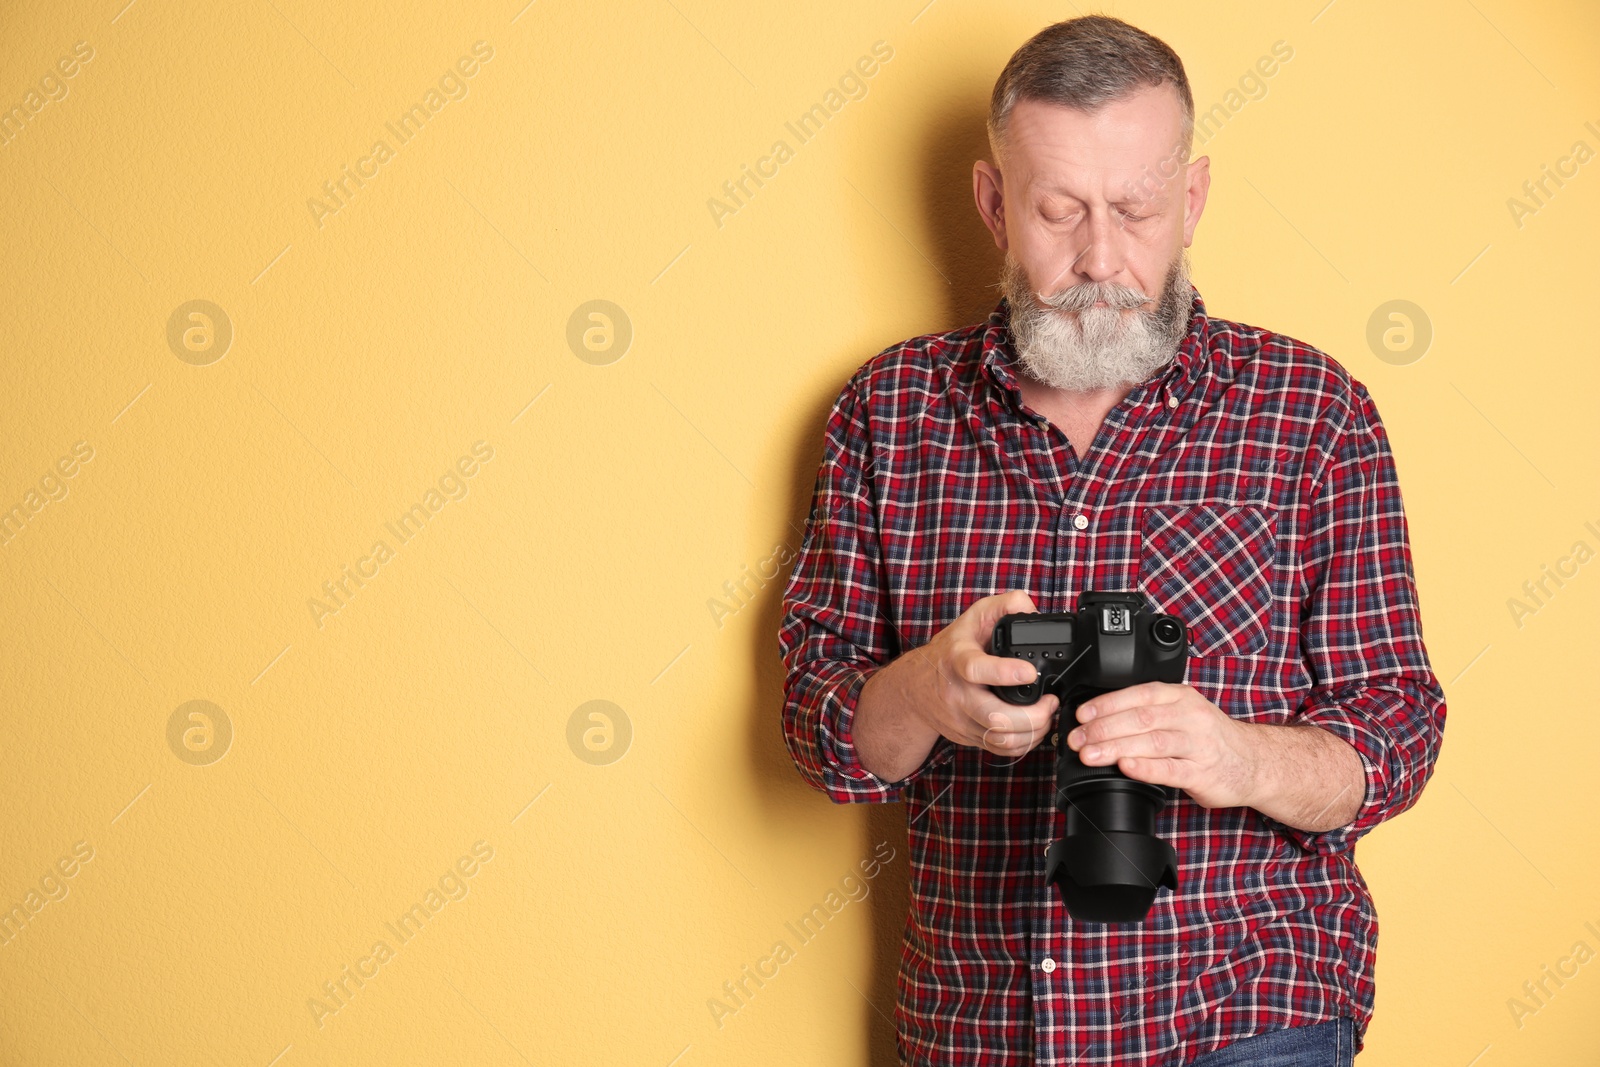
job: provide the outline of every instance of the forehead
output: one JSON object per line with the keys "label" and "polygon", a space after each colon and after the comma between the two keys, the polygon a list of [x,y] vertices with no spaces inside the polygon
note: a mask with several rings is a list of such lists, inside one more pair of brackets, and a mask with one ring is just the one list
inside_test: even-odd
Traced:
{"label": "forehead", "polygon": [[1072,193],[1083,191],[1122,191],[1129,180],[1148,187],[1161,164],[1177,153],[1182,130],[1182,109],[1175,89],[1169,85],[1144,87],[1089,112],[1032,99],[1019,100],[1009,116],[1004,137],[1004,174],[1035,190]]}

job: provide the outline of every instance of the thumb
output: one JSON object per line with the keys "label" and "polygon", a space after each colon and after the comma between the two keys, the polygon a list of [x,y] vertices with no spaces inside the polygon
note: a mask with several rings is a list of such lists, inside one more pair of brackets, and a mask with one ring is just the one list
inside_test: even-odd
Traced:
{"label": "thumb", "polygon": [[1037,609],[1028,593],[1020,589],[1013,589],[981,599],[973,605],[972,611],[974,628],[980,636],[987,637],[1002,616],[1009,614],[1033,612]]}

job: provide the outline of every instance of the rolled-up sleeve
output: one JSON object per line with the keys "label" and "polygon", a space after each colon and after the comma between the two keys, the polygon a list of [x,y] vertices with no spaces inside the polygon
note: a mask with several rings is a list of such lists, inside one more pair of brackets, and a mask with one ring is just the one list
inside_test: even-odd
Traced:
{"label": "rolled-up sleeve", "polygon": [[1304,850],[1329,854],[1349,849],[1370,829],[1412,807],[1434,771],[1447,712],[1442,688],[1432,671],[1424,645],[1406,519],[1389,441],[1369,393],[1354,381],[1349,416],[1330,446],[1331,455],[1312,499],[1301,569],[1301,646],[1312,689],[1288,722],[1325,728],[1355,748],[1363,765],[1365,793],[1354,819],[1344,826],[1317,833],[1270,821]]}
{"label": "rolled-up sleeve", "polygon": [[890,616],[875,516],[870,429],[859,374],[846,385],[831,411],[825,429],[824,454],[815,485],[803,543],[783,596],[783,617],[778,636],[785,673],[782,725],[787,750],[804,779],[837,803],[896,801],[915,778],[950,756],[950,743],[941,736],[922,764],[906,778],[894,783],[871,773],[859,761],[852,736],[855,714],[864,682],[902,650]]}

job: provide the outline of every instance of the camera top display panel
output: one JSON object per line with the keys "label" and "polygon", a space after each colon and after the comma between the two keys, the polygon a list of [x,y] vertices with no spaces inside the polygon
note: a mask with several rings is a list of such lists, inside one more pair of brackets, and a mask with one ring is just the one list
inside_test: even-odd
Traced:
{"label": "camera top display panel", "polygon": [[1071,619],[1042,619],[1037,621],[1025,620],[1015,620],[1011,623],[1010,636],[1012,645],[1055,645],[1071,643],[1073,635],[1073,626]]}

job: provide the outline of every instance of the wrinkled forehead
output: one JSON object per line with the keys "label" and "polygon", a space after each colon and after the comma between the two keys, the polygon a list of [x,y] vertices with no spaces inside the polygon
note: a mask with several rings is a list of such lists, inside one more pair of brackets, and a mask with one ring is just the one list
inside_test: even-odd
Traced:
{"label": "wrinkled forehead", "polygon": [[1182,144],[1182,114],[1175,98],[1150,90],[1129,98],[1113,101],[1091,112],[1030,100],[1019,102],[1013,110],[1003,137],[1002,173],[1008,183],[1016,182],[1032,191],[1077,196],[1092,195],[1115,199],[1126,195],[1131,189],[1153,194],[1175,179],[1187,157]]}

